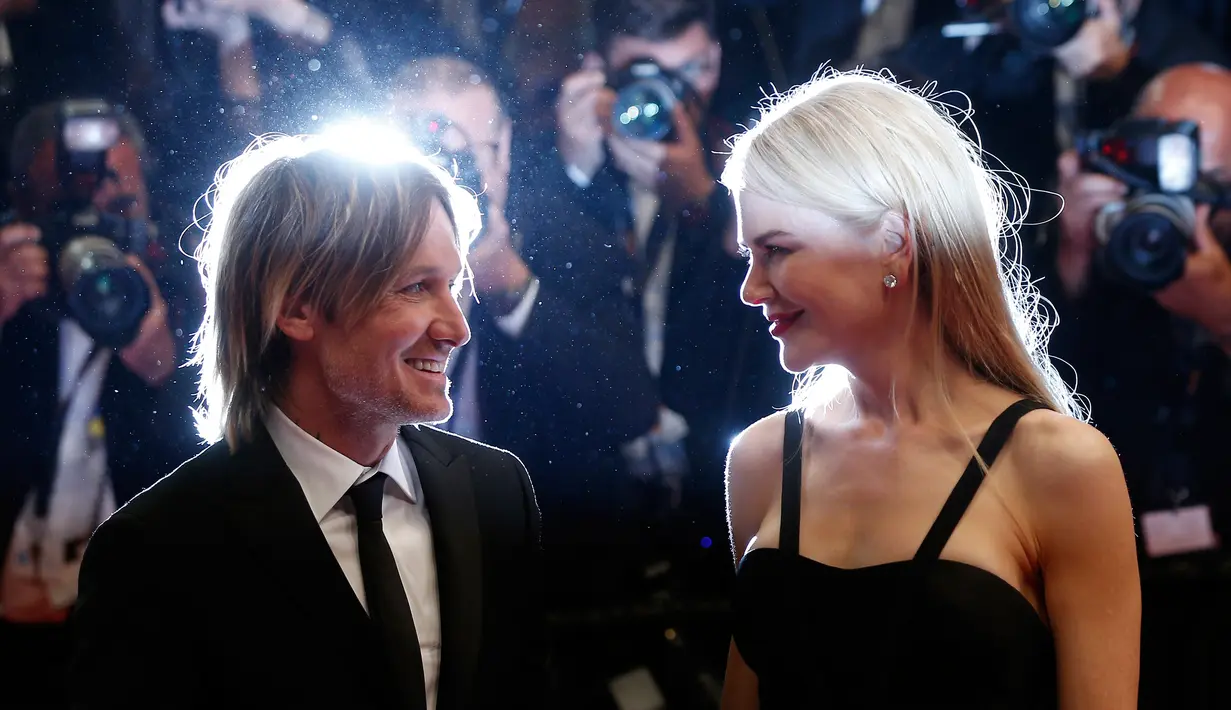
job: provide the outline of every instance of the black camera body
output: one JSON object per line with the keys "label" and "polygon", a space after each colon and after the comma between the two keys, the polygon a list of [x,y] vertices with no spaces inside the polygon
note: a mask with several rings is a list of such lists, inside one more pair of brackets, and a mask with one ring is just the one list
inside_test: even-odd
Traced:
{"label": "black camera body", "polygon": [[55,315],[72,317],[98,345],[119,349],[133,341],[152,302],[152,294],[142,275],[126,262],[126,254],[147,255],[158,234],[151,222],[102,213],[92,202],[101,183],[110,176],[105,155],[120,139],[119,115],[117,109],[102,101],[64,101],[61,107],[61,128],[55,149],[58,180],[62,196],[44,217],[34,221],[41,233],[41,242],[48,253],[52,281],[61,287],[52,291],[50,298]]}
{"label": "black camera body", "polygon": [[1130,194],[1126,201],[1109,204],[1096,215],[1094,232],[1100,246],[1095,262],[1112,280],[1150,292],[1163,288],[1183,275],[1186,260],[1193,247],[1193,235],[1196,225],[1195,206],[1201,202],[1222,209],[1230,204],[1225,186],[1201,174],[1199,128],[1195,122],[1140,118],[1133,118],[1118,122],[1108,130],[1087,132],[1076,137],[1076,148],[1086,169],[1107,175],[1129,186]]}
{"label": "black camera body", "polygon": [[35,221],[49,256],[50,273],[62,289],[53,297],[62,308],[56,309],[74,319],[97,344],[118,349],[126,346],[136,337],[141,322],[150,309],[152,295],[142,276],[125,261],[125,254],[147,254],[151,245],[157,238],[156,228],[148,221],[121,218],[91,209],[74,210],[62,208],[54,211],[49,218]]}
{"label": "black camera body", "polygon": [[485,217],[488,213],[488,199],[483,179],[472,151],[467,148],[451,150],[446,147],[446,133],[455,126],[450,119],[440,113],[431,113],[413,118],[409,124],[410,137],[414,144],[425,156],[454,177],[457,183],[466,188],[476,195],[480,211]]}
{"label": "black camera body", "polygon": [[1097,3],[1090,0],[956,0],[964,15],[961,20],[944,26],[943,31],[947,37],[979,37],[1009,32],[1020,38],[1023,44],[1039,50],[1049,50],[1061,46],[1075,37],[1088,19],[1097,13]]}
{"label": "black camera body", "polygon": [[611,113],[611,125],[617,134],[633,139],[655,141],[670,141],[674,139],[674,122],[673,113],[678,103],[688,105],[697,101],[696,92],[688,80],[648,58],[637,58],[609,78],[608,85],[617,94]]}

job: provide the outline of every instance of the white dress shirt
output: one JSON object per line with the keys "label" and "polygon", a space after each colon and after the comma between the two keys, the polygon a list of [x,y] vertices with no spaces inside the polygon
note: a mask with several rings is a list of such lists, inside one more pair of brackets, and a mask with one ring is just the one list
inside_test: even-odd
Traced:
{"label": "white dress shirt", "polygon": [[358,551],[356,516],[350,498],[346,495],[350,488],[380,471],[388,475],[383,503],[383,530],[391,548],[410,604],[421,651],[428,709],[435,709],[441,656],[440,607],[430,523],[413,459],[400,435],[377,467],[366,468],[327,446],[303,430],[276,407],[272,407],[264,422],[281,456],[298,481],[329,545],[359,601],[367,608]]}

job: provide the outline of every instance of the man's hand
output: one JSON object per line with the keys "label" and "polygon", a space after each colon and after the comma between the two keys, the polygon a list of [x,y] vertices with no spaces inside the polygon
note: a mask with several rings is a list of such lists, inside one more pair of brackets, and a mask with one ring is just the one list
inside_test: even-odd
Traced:
{"label": "man's hand", "polygon": [[38,243],[41,237],[38,228],[28,224],[14,223],[0,229],[0,327],[12,318],[27,302],[43,296],[47,293],[49,278],[48,252]]}
{"label": "man's hand", "polygon": [[490,295],[513,291],[525,283],[530,275],[529,268],[513,248],[510,227],[504,216],[503,209],[493,203],[489,210],[484,231],[469,256],[468,260],[474,275],[476,293],[483,295]]}
{"label": "man's hand", "polygon": [[1058,170],[1060,179],[1058,191],[1064,201],[1060,218],[1060,240],[1057,257],[1057,265],[1060,279],[1067,295],[1072,299],[1084,293],[1092,257],[1097,246],[1094,233],[1095,216],[1108,204],[1125,198],[1128,189],[1123,184],[1105,175],[1082,172],[1079,158],[1075,152],[1069,151],[1059,157]]}
{"label": "man's hand", "polygon": [[1231,351],[1231,262],[1210,228],[1209,221],[1211,210],[1210,205],[1198,205],[1196,212],[1196,226],[1193,237],[1195,250],[1186,259],[1183,277],[1154,294],[1156,299],[1167,310],[1180,317],[1194,321],[1212,333],[1225,350]]}
{"label": "man's hand", "polygon": [[670,142],[657,142],[632,139],[612,134],[607,140],[615,165],[636,183],[654,188],[666,199],[676,205],[683,206],[704,204],[717,186],[707,162],[705,150],[697,130],[682,104],[677,104],[673,112],[675,140]]}
{"label": "man's hand", "polygon": [[122,363],[132,372],[140,377],[150,386],[160,386],[176,368],[176,347],[167,322],[167,306],[155,279],[146,266],[135,256],[129,255],[127,259],[129,265],[136,269],[146,283],[151,295],[151,307],[140,324],[137,336],[131,343],[119,352]]}
{"label": "man's hand", "polygon": [[332,30],[332,24],[326,15],[317,10],[303,0],[214,0],[219,6],[244,15],[261,19],[268,23],[282,36],[291,39],[302,37],[307,39],[316,46],[322,46],[327,43]]}
{"label": "man's hand", "polygon": [[1125,69],[1132,57],[1132,47],[1124,42],[1124,20],[1119,5],[1119,0],[1098,0],[1099,14],[1086,20],[1076,36],[1068,42],[1055,49],[1053,53],[1071,77],[1079,79],[1088,78],[1104,80],[1116,77]]}
{"label": "man's hand", "polygon": [[247,15],[232,9],[219,0],[164,0],[162,7],[162,17],[167,29],[174,31],[190,31],[203,33],[216,39],[222,49],[230,50],[245,44],[251,40],[251,27]]}
{"label": "man's hand", "polygon": [[606,86],[606,80],[602,60],[591,53],[583,62],[581,70],[568,76],[563,80],[556,106],[557,148],[564,163],[578,170],[591,180],[605,162],[603,147],[604,128],[600,120],[600,102],[609,107],[614,100],[614,94]]}

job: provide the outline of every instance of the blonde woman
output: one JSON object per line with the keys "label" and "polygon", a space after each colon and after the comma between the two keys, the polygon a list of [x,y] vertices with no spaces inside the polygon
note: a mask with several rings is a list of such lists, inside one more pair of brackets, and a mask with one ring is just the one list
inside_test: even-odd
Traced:
{"label": "blonde woman", "polygon": [[727,476],[729,521],[738,572],[733,640],[724,692],[724,708],[1062,708],[1066,710],[1127,710],[1136,706],[1140,605],[1132,515],[1118,458],[1105,438],[1089,426],[1045,355],[1035,296],[1000,247],[1008,231],[1000,190],[973,145],[937,103],[878,76],[830,73],[772,101],[755,127],[736,138],[723,180],[737,199],[740,237],[750,259],[742,296],[764,312],[787,370],[808,374],[792,408],[751,425],[732,445]]}

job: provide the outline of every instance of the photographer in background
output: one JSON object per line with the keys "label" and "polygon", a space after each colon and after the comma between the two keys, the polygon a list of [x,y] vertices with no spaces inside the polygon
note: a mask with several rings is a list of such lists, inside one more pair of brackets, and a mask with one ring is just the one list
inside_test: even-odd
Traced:
{"label": "photographer in background", "polygon": [[63,622],[76,596],[78,567],[86,543],[96,526],[119,506],[192,453],[192,378],[178,371],[193,324],[183,322],[192,297],[185,289],[167,290],[175,271],[192,272],[174,244],[161,244],[149,223],[147,182],[142,170],[143,135],[132,119],[101,101],[62,101],[37,107],[19,122],[12,144],[12,198],[18,212],[0,230],[0,445],[4,458],[0,483],[0,653],[6,660],[6,675],[22,681],[6,686],[5,707],[56,708],[67,647]]}
{"label": "photographer in background", "polygon": [[1092,419],[1120,453],[1138,521],[1143,589],[1142,708],[1206,708],[1231,706],[1231,690],[1217,666],[1231,651],[1225,606],[1231,586],[1226,545],[1231,538],[1231,455],[1225,436],[1231,429],[1231,264],[1226,253],[1231,237],[1227,177],[1231,162],[1231,71],[1208,65],[1185,65],[1160,74],[1142,93],[1132,117],[1101,133],[1078,138],[1079,151],[1064,153],[1059,162],[1064,210],[1056,224],[1055,277],[1042,280],[1061,318],[1051,352],[1074,366],[1078,391],[1090,398]]}
{"label": "photographer in background", "polygon": [[[0,165],[8,166],[7,143],[19,119],[37,105],[66,96],[96,96],[118,101],[124,96],[126,81],[125,56],[128,50],[115,28],[113,19],[118,0],[96,0],[89,2],[74,0],[0,0]],[[4,210],[13,207],[5,200]]]}
{"label": "photographer in background", "polygon": [[[538,475],[540,501],[553,494],[594,512],[588,525],[621,528],[623,543],[584,553],[577,564],[620,571],[617,581],[586,600],[600,612],[588,617],[611,626],[590,634],[609,638],[604,658],[616,658],[615,648],[638,627],[618,622],[630,604],[690,605],[726,599],[732,573],[729,560],[716,542],[725,534],[723,470],[728,443],[741,428],[788,401],[790,378],[781,369],[763,317],[739,303],[739,290],[747,264],[737,255],[731,195],[715,181],[726,140],[736,129],[713,115],[711,101],[719,84],[722,52],[716,33],[712,0],[600,0],[592,7],[598,45],[579,70],[563,80],[556,107],[556,146],[536,176],[541,199],[523,214],[527,253],[544,278],[563,283],[581,304],[619,301],[654,382],[658,405],[657,424],[607,455],[610,467],[586,466],[582,456],[558,460]],[[645,646],[663,642],[661,623],[676,624],[676,616],[646,622]],[[695,652],[697,642],[677,626],[673,646]],[[609,502],[594,494],[614,488],[618,480],[631,494]],[[720,620],[702,617],[696,623],[719,636],[726,632]],[[688,683],[695,674],[677,669],[669,674]],[[596,446],[581,438],[578,449],[599,453]],[[590,279],[575,273],[583,262]],[[573,675],[594,672],[594,663]]]}
{"label": "photographer in background", "polygon": [[[435,56],[406,63],[394,81],[390,111],[399,126],[407,129],[419,148],[436,159],[479,197],[485,227],[469,255],[475,297],[462,301],[472,328],[471,341],[450,364],[456,403],[453,417],[444,426],[451,431],[511,450],[537,471],[554,461],[575,455],[575,439],[584,437],[596,447],[613,446],[645,432],[655,421],[657,399],[638,346],[625,330],[602,328],[597,323],[621,323],[618,298],[579,307],[578,300],[555,280],[542,281],[518,250],[520,236],[505,217],[509,205],[510,151],[513,127],[499,95],[480,68],[456,57]],[[572,262],[583,279],[599,278],[600,263],[586,259],[586,244],[574,243],[571,252],[552,256]],[[554,537],[560,525],[559,510],[549,508],[543,511],[544,534]]]}
{"label": "photographer in background", "polygon": [[636,336],[657,386],[660,408],[656,427],[622,448],[624,470],[647,484],[647,507],[658,503],[657,520],[639,525],[663,532],[656,544],[662,549],[673,543],[729,568],[703,540],[720,539],[723,522],[722,473],[727,445],[739,428],[785,402],[790,383],[777,366],[777,356],[761,318],[739,304],[738,293],[746,265],[735,250],[733,206],[728,192],[717,185],[718,157],[735,128],[710,114],[710,103],[720,79],[721,49],[714,32],[714,6],[710,0],[604,0],[594,4],[599,53],[588,55],[581,71],[564,78],[557,105],[557,162],[543,172],[556,178],[559,200],[536,221],[543,227],[527,240],[533,253],[554,264],[559,240],[581,240],[590,245],[587,259],[603,265],[604,278],[591,285],[620,293],[638,321]]}

